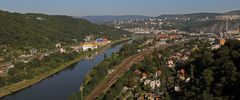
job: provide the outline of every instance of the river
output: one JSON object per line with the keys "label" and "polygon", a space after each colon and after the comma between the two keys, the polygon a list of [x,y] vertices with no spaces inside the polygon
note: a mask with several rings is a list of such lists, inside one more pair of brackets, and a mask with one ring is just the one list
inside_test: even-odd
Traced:
{"label": "river", "polygon": [[7,96],[2,99],[4,100],[66,100],[71,94],[79,92],[79,88],[86,74],[95,66],[104,60],[104,54],[108,54],[106,55],[109,56],[114,52],[118,52],[124,43],[119,43],[121,44],[116,44],[111,46],[111,47],[100,53],[91,58],[92,59],[86,58],[82,60],[81,60],[75,64],[74,64],[59,72],[47,78],[36,84],[12,94]]}

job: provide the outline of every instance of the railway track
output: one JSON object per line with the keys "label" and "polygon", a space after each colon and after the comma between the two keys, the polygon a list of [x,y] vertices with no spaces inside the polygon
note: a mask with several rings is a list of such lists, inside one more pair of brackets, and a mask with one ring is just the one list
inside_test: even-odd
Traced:
{"label": "railway track", "polygon": [[152,51],[150,48],[149,50],[141,53],[136,54],[127,58],[128,59],[123,60],[123,62],[119,65],[117,67],[115,71],[110,75],[109,75],[108,79],[97,86],[85,99],[88,100],[93,100],[102,93],[107,91],[111,86],[113,84],[117,81],[118,77],[119,77],[125,73],[126,71],[130,69],[130,68],[135,62],[143,60],[144,56],[151,53]]}

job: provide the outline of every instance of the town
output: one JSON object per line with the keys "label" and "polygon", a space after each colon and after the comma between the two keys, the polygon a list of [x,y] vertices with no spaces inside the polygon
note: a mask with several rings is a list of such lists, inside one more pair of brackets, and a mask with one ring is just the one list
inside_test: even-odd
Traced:
{"label": "town", "polygon": [[[138,47],[148,47],[154,49],[153,53],[144,56],[144,60],[137,62],[130,67],[123,75],[119,77],[115,83],[111,84],[107,81],[105,85],[111,85],[110,89],[103,88],[104,86],[99,83],[87,78],[88,82],[84,82],[80,90],[80,97],[89,100],[94,98],[93,95],[98,99],[102,100],[103,99],[109,100],[116,99],[144,100],[167,100],[170,98],[177,97],[182,94],[184,94],[186,90],[186,86],[190,85],[194,80],[194,66],[188,64],[194,60],[197,54],[201,52],[202,49],[206,50],[205,49],[213,51],[218,50],[225,47],[226,42],[233,41],[240,41],[240,31],[239,26],[233,28],[231,23],[238,22],[240,16],[236,15],[225,15],[221,16],[217,16],[213,18],[196,19],[186,18],[177,18],[151,19],[139,20],[139,19],[124,21],[114,21],[113,25],[117,28],[119,28],[130,32],[137,36],[143,35],[147,39]],[[211,20],[215,21],[219,21],[224,24],[224,28],[215,32],[203,30],[192,32],[188,31],[184,31],[179,29],[164,29],[163,24],[178,20],[185,21],[197,20],[199,23]],[[109,69],[107,75],[104,77],[109,77],[109,79],[113,78],[116,72],[117,68],[112,68],[114,69]],[[138,53],[147,52],[147,48],[138,48],[140,49],[135,49]],[[89,93],[85,88],[96,88]],[[96,84],[100,84],[98,87],[91,85],[92,82]],[[105,93],[101,93],[99,89],[104,89],[101,91],[106,91]],[[162,49],[166,46],[170,46],[165,49]],[[171,23],[166,25],[171,26]],[[101,79],[104,80],[108,80],[105,78]],[[101,84],[105,84],[104,82]]]}
{"label": "town", "polygon": [[[188,65],[189,61],[190,63],[196,55],[195,53],[204,48],[208,48],[210,50],[216,50],[224,46],[225,46],[226,41],[239,41],[238,39],[234,39],[228,40],[229,38],[212,34],[203,34],[198,36],[195,38],[189,38],[190,36],[178,38],[172,38],[171,34],[169,37],[158,35],[160,41],[167,40],[171,40],[175,42],[157,42],[158,39],[154,40],[150,39],[144,44],[151,45],[156,45],[154,51],[151,55],[145,56],[145,59],[131,66],[130,70],[126,71],[124,75],[119,78],[117,82],[112,85],[107,91],[106,94],[102,94],[97,98],[100,99],[127,98],[131,98],[135,100],[154,100],[169,99],[172,95],[176,96],[177,95],[185,92],[184,88],[190,84],[194,79],[194,73],[193,75],[194,65]],[[159,49],[163,46],[172,43],[178,43],[177,45],[171,46],[165,50]],[[144,50],[138,50],[138,52],[144,52]],[[178,39],[184,39],[183,41],[179,41]]]}

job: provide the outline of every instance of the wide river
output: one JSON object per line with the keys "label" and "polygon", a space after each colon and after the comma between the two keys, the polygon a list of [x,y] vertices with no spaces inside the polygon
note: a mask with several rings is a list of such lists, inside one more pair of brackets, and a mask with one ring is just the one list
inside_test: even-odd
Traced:
{"label": "wide river", "polygon": [[119,50],[125,42],[113,45],[109,48],[102,52],[96,55],[92,58],[90,59],[88,58],[81,60],[75,64],[74,64],[59,72],[47,78],[36,84],[17,92],[2,98],[4,100],[67,100],[68,96],[69,96],[74,93],[77,93],[81,84],[84,79],[85,75],[95,66],[104,60],[104,54],[108,54],[106,55],[109,56],[114,52],[118,52]]}

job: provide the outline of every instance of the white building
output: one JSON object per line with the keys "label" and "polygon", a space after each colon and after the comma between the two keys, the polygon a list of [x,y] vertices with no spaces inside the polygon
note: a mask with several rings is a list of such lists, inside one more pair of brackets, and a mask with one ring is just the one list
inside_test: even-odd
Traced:
{"label": "white building", "polygon": [[59,51],[61,53],[65,53],[66,51],[66,49],[62,48],[60,48]]}
{"label": "white building", "polygon": [[56,44],[55,45],[56,48],[61,48],[61,43],[58,43]]}
{"label": "white building", "polygon": [[160,80],[145,80],[144,83],[144,85],[150,85],[150,86],[152,89],[153,90],[161,86],[161,84]]}
{"label": "white building", "polygon": [[175,86],[174,89],[177,93],[178,92],[180,91],[180,87],[179,86]]}
{"label": "white building", "polygon": [[84,51],[93,50],[97,48],[97,45],[91,43],[87,43],[83,45],[82,46],[82,50]]}

